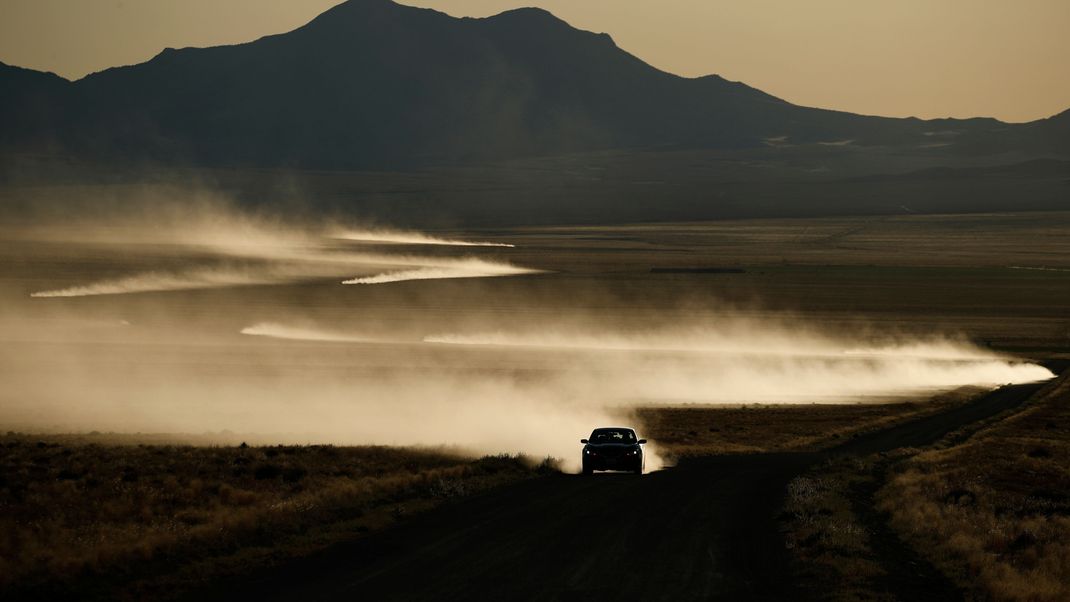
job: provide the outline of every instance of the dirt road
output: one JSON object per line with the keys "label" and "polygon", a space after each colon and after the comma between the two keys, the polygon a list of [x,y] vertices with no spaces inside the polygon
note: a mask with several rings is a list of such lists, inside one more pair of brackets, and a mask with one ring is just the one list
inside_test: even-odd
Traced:
{"label": "dirt road", "polygon": [[851,440],[827,452],[710,457],[688,461],[674,468],[639,477],[631,475],[560,476],[521,483],[436,509],[393,529],[328,550],[312,557],[196,595],[198,600],[246,598],[300,600],[591,600],[624,595],[635,600],[782,599],[792,597],[785,548],[775,520],[788,482],[808,466],[832,454],[865,454],[930,443],[954,430],[1025,402],[1042,384],[1007,386],[967,405]]}

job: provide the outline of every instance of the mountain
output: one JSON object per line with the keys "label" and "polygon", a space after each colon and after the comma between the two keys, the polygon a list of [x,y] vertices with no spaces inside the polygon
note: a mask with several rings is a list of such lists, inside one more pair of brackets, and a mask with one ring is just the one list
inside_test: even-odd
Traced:
{"label": "mountain", "polygon": [[659,71],[617,47],[609,36],[578,30],[541,9],[518,9],[483,19],[455,18],[433,10],[408,7],[386,0],[348,0],[294,31],[228,47],[168,49],[143,64],[105,70],[71,83],[54,75],[0,66],[0,149],[9,152],[45,151],[120,160],[143,159],[213,166],[275,166],[325,168],[366,168],[473,162],[613,149],[701,148],[738,149],[821,143],[863,146],[899,146],[931,153],[987,154],[1026,150],[1035,153],[1070,153],[1065,114],[1033,124],[1011,125],[992,120],[931,120],[878,118],[796,106],[751,87],[715,76],[685,78]]}
{"label": "mountain", "polygon": [[70,95],[72,83],[56,75],[8,65],[0,62],[0,144],[0,148],[30,143],[34,146],[47,146],[58,138],[66,107],[62,104]]}

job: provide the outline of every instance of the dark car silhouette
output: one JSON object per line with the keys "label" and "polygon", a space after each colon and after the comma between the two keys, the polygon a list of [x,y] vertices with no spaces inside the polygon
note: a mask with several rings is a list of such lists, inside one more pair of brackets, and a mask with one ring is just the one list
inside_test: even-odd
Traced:
{"label": "dark car silhouette", "polygon": [[642,445],[646,443],[646,439],[638,439],[634,430],[626,427],[605,427],[594,429],[589,439],[580,439],[585,444],[582,453],[582,471],[586,476],[597,470],[602,471],[606,470],[625,471],[642,474],[645,466],[645,456]]}

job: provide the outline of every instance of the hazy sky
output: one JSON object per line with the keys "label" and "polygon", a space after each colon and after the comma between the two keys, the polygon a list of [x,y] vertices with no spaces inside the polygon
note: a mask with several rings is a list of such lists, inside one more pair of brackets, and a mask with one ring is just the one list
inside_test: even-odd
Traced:
{"label": "hazy sky", "polygon": [[[431,7],[458,16],[485,16],[526,4],[544,7],[577,27],[611,34],[619,46],[661,69],[690,77],[712,73],[744,82],[796,103],[880,115],[934,117],[993,116],[1013,122],[1049,116],[1070,107],[1070,0],[406,0],[408,4]],[[103,68],[148,60],[163,48],[237,43],[297,28],[338,0],[0,0],[0,61],[76,78]]]}

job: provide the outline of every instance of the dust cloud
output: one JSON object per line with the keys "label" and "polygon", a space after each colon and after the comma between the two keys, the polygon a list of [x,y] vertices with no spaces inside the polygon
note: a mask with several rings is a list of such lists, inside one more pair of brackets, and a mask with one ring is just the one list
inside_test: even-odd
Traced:
{"label": "dust cloud", "polygon": [[240,334],[290,340],[367,343],[382,342],[390,342],[389,340],[377,339],[373,337],[350,335],[319,331],[315,329],[295,327],[272,323],[260,323],[241,329]]}
{"label": "dust cloud", "polygon": [[539,271],[504,264],[476,259],[455,260],[443,266],[426,266],[413,269],[389,272],[366,277],[360,277],[343,281],[342,284],[379,284],[412,280],[475,278],[493,277],[535,273]]}
{"label": "dust cloud", "polygon": [[[926,341],[887,341],[862,348],[863,341],[823,336],[802,326],[754,320],[725,314],[720,325],[706,325],[642,334],[628,334],[617,331],[577,332],[576,326],[568,326],[568,334],[546,334],[562,327],[544,318],[539,334],[468,334],[427,335],[420,339],[422,352],[448,355],[463,365],[469,358],[492,357],[520,365],[539,366],[549,373],[545,379],[559,396],[586,398],[620,407],[664,403],[809,403],[912,394],[967,385],[994,386],[1044,380],[1054,375],[1044,367],[1004,357],[963,342],[936,338]],[[386,343],[416,348],[411,336],[394,338],[312,328],[292,328],[276,324],[263,324],[243,329],[242,333],[294,340]]]}
{"label": "dust cloud", "polygon": [[37,298],[89,296],[230,287],[248,285],[264,285],[290,283],[329,277],[341,277],[341,274],[380,269],[384,266],[417,264],[416,268],[391,270],[380,273],[343,280],[341,284],[379,284],[412,280],[498,277],[532,273],[538,271],[518,267],[503,263],[470,258],[447,259],[411,257],[387,257],[374,255],[328,254],[308,257],[299,262],[288,260],[249,266],[204,267],[164,272],[154,271],[57,289],[32,292],[29,296]]}
{"label": "dust cloud", "polygon": [[18,237],[70,244],[123,245],[149,252],[158,252],[161,247],[199,264],[167,270],[153,270],[53,289],[34,291],[29,296],[38,298],[90,296],[293,283],[322,278],[345,278],[342,284],[381,284],[409,280],[498,277],[538,272],[499,261],[470,256],[446,257],[381,251],[378,244],[514,248],[504,243],[474,242],[446,239],[406,231],[374,230],[352,230],[358,234],[337,236],[334,225],[310,223],[285,226],[273,220],[246,216],[215,203],[205,203],[185,212],[168,204],[158,213],[110,216],[101,221],[73,221],[47,226],[35,225],[21,229]]}
{"label": "dust cloud", "polygon": [[[707,299],[706,318],[678,319],[669,327],[636,309],[628,319],[582,308],[575,281],[510,259],[521,249],[443,238],[434,254],[413,254],[402,245],[418,243],[404,231],[390,241],[399,253],[381,248],[390,232],[347,226],[365,239],[338,239],[338,223],[287,223],[204,206],[186,212],[75,220],[21,228],[3,244],[9,258],[0,275],[0,379],[0,423],[10,430],[205,433],[232,431],[262,442],[457,446],[475,453],[523,452],[538,457],[552,454],[576,469],[580,439],[597,426],[631,423],[635,408],[648,405],[698,403],[877,401],[903,395],[919,397],[964,384],[992,386],[1051,378],[1049,371],[949,338],[832,335],[802,320],[753,319],[732,311],[716,311],[716,300]],[[547,308],[513,290],[535,276],[560,299],[577,301],[575,310]],[[654,442],[648,451],[648,469],[662,463]]]}
{"label": "dust cloud", "polygon": [[314,276],[315,270],[307,266],[274,266],[235,268],[199,268],[169,272],[147,272],[119,278],[100,281],[58,289],[33,292],[30,296],[37,298],[62,297],[73,297],[167,291],[268,284],[297,281]]}
{"label": "dust cloud", "polygon": [[825,336],[803,323],[780,323],[766,319],[761,321],[725,314],[718,324],[698,324],[648,333],[582,332],[571,326],[566,334],[552,324],[544,325],[538,333],[440,334],[423,337],[425,343],[449,346],[518,349],[545,354],[567,353],[572,357],[588,357],[621,374],[608,385],[622,396],[645,401],[658,399],[692,403],[748,403],[752,402],[805,403],[898,395],[966,385],[991,386],[1045,380],[1054,375],[1042,366],[1012,360],[964,342],[938,338],[919,341],[888,340],[879,342]]}
{"label": "dust cloud", "polygon": [[512,248],[516,245],[496,242],[457,240],[430,236],[423,233],[411,231],[399,231],[368,229],[370,230],[344,230],[333,235],[340,239],[360,242],[394,244],[452,246],[483,247],[495,247]]}

